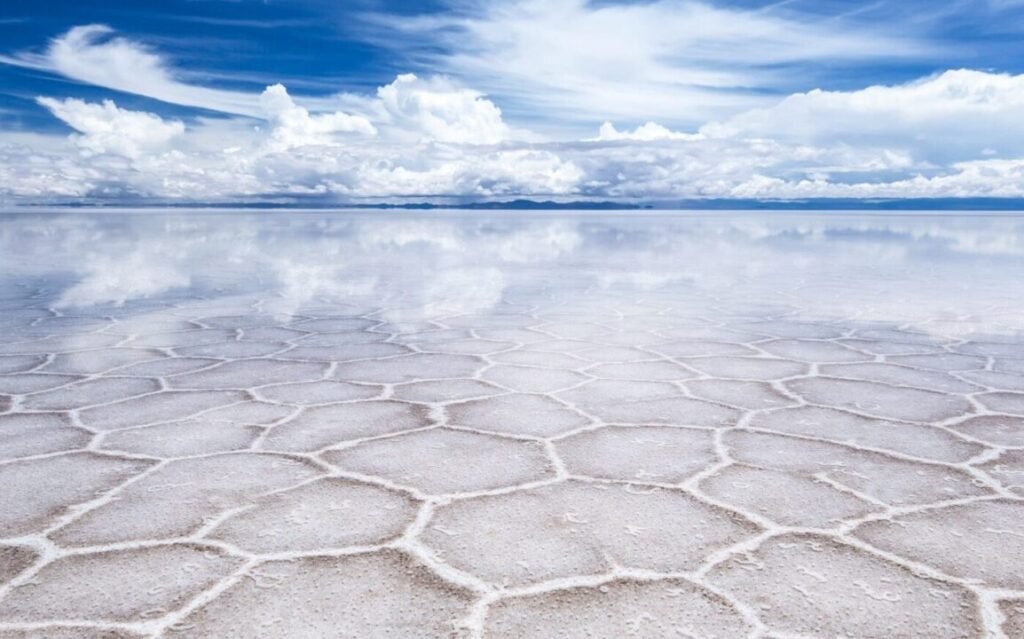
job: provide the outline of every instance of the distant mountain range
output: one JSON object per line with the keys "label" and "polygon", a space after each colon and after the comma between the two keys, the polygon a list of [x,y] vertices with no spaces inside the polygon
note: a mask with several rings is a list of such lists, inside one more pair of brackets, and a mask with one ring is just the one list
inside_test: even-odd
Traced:
{"label": "distant mountain range", "polygon": [[330,202],[319,199],[285,199],[279,200],[203,202],[157,201],[148,199],[128,200],[102,200],[19,203],[12,208],[31,207],[113,208],[208,208],[231,209],[277,209],[298,208],[305,209],[452,210],[756,210],[791,210],[842,211],[865,210],[892,211],[1024,211],[1024,198],[971,198],[858,199],[823,198],[802,200],[706,199],[666,200],[643,202],[589,201],[583,200],[561,201],[524,199],[476,201],[448,201]]}

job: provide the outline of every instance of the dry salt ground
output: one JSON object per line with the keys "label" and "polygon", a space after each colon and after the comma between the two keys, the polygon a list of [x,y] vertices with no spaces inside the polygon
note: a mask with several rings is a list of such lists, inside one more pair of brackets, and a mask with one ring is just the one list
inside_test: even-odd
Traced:
{"label": "dry salt ground", "polygon": [[0,638],[524,637],[893,638],[1024,638],[1024,221],[977,217],[527,216],[135,213],[95,215],[57,212],[0,218]]}

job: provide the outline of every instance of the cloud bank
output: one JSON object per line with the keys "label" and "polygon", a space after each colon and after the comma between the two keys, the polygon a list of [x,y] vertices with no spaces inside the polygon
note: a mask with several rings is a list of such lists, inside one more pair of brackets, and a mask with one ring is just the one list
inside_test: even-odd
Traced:
{"label": "cloud bank", "polygon": [[[459,76],[402,74],[372,91],[313,97],[294,96],[280,83],[249,92],[212,89],[185,82],[173,65],[156,51],[96,24],[72,28],[39,53],[23,52],[0,58],[0,62],[31,67],[82,83],[153,99],[153,110],[126,109],[116,96],[94,102],[73,97],[40,96],[36,103],[69,127],[65,134],[0,131],[0,198],[8,202],[78,199],[119,200],[241,201],[271,198],[349,202],[370,198],[534,198],[652,200],[727,198],[1024,197],[1024,76],[967,69],[952,70],[905,83],[840,91],[807,90],[749,106],[736,104],[689,128],[658,121],[664,103],[627,82],[620,88],[638,103],[625,110],[598,99],[582,108],[576,100],[589,95],[567,77],[593,77],[593,69],[578,69],[551,52],[545,64],[533,59],[534,82],[559,83],[574,97],[543,105],[553,120],[580,117],[581,109],[594,111],[594,124],[586,134],[541,132],[511,122],[486,81],[479,87],[466,82],[478,75],[447,58],[436,60],[441,70],[460,70]],[[855,31],[807,33],[806,26],[769,14],[757,17],[695,3],[655,3],[608,7],[568,1],[499,3],[463,18],[457,31],[476,39],[482,64],[494,53],[486,38],[505,38],[500,49],[510,59],[505,82],[517,78],[518,57],[547,47],[543,28],[556,10],[595,39],[588,60],[614,74],[640,68],[672,86],[663,94],[685,98],[690,84],[728,87],[748,80],[731,61],[731,47],[760,28],[770,43],[764,64],[795,64],[804,56],[869,56],[883,34]],[[679,32],[697,51],[714,51],[722,69],[709,76],[685,71],[688,58],[660,62],[680,15],[701,17],[704,30]],[[604,53],[615,49],[614,25],[650,34],[615,62]],[[444,18],[410,18],[398,26],[413,34],[454,27]],[[197,107],[194,117],[172,118],[159,114],[160,103]],[[543,13],[536,33],[529,32],[524,21]],[[651,117],[616,119],[616,114],[645,112]]]}

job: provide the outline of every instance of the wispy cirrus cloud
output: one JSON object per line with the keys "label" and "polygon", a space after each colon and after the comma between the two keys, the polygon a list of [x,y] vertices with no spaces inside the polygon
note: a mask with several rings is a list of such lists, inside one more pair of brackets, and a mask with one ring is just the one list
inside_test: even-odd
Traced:
{"label": "wispy cirrus cloud", "polygon": [[696,125],[714,117],[763,104],[770,93],[792,85],[791,74],[797,72],[806,77],[814,65],[918,57],[934,49],[926,40],[878,26],[870,27],[847,19],[774,9],[749,10],[689,0],[662,0],[628,4],[592,3],[582,0],[503,0],[496,2],[451,2],[451,12],[408,16],[380,13],[363,16],[368,26],[357,33],[381,46],[399,48],[417,64],[451,74],[515,107],[516,113],[558,119],[560,123],[613,119],[641,122],[651,119],[675,125]]}

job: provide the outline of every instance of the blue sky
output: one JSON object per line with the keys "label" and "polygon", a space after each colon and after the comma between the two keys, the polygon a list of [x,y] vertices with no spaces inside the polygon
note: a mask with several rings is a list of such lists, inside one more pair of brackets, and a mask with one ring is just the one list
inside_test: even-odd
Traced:
{"label": "blue sky", "polygon": [[6,0],[0,14],[0,197],[9,202],[66,199],[243,200],[282,197],[351,201],[376,197],[488,199],[515,196],[641,200],[704,197],[1020,197],[1024,155],[1024,0],[854,2],[843,0],[722,1],[446,0],[389,3],[382,0],[170,0],[126,3]]}

